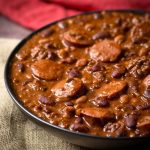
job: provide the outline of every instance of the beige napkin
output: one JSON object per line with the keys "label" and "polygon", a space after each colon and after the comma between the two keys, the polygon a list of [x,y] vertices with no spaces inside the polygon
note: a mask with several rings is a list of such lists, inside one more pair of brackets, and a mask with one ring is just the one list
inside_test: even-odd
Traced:
{"label": "beige napkin", "polygon": [[28,119],[16,106],[11,99],[6,90],[4,83],[4,68],[6,60],[12,50],[16,45],[19,41],[20,40],[4,39],[0,38],[0,150],[81,150],[86,149],[66,142],[59,138],[52,135],[51,134],[51,133],[46,131],[41,127],[29,120]]}

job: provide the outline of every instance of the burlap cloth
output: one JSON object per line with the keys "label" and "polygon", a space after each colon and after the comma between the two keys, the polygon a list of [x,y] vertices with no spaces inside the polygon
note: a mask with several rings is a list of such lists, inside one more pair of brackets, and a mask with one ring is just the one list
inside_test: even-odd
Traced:
{"label": "burlap cloth", "polygon": [[20,40],[4,39],[0,38],[0,150],[82,150],[86,148],[82,148],[66,142],[59,138],[52,135],[51,134],[51,133],[46,131],[41,127],[28,119],[17,107],[13,102],[7,92],[4,83],[4,68],[6,60],[9,54],[19,41]]}

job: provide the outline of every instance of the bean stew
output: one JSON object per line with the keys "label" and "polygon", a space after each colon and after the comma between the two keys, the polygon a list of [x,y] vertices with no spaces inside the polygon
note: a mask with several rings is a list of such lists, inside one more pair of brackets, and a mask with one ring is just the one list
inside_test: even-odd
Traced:
{"label": "bean stew", "polygon": [[68,129],[75,132],[81,132],[94,135],[109,137],[129,137],[150,136],[150,14],[140,14],[117,12],[102,12],[77,16],[60,21],[44,29],[31,37],[20,49],[13,58],[10,67],[10,73],[9,77],[15,94],[25,107],[37,116],[50,123],[60,127]]}

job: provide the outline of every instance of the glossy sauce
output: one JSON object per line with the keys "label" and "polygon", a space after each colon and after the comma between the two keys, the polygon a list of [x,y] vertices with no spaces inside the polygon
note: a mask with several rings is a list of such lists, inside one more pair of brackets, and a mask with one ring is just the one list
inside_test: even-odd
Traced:
{"label": "glossy sauce", "polygon": [[10,78],[12,86],[18,98],[23,102],[25,107],[39,117],[55,125],[77,132],[83,132],[89,134],[103,136],[112,136],[116,137],[125,136],[129,137],[150,135],[150,14],[138,15],[132,13],[110,12],[103,12],[98,13],[77,16],[57,23],[41,31],[35,35],[24,44],[16,54],[13,59],[10,69]]}

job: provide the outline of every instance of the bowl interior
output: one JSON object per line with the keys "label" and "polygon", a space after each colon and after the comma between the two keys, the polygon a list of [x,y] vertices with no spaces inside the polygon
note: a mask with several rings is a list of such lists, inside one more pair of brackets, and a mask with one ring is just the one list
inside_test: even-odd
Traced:
{"label": "bowl interior", "polygon": [[[38,117],[35,115],[30,111],[26,108],[24,106],[22,102],[18,99],[13,90],[11,86],[10,81],[9,75],[10,73],[9,69],[11,64],[12,59],[21,47],[30,39],[36,34],[41,31],[48,27],[53,25],[59,22],[69,18],[75,17],[76,16],[71,16],[73,17],[70,17],[56,21],[45,26],[33,32],[19,43],[11,53],[7,60],[5,68],[4,76],[5,82],[6,87],[9,94],[13,100],[19,107],[24,112],[29,116],[42,124],[46,125],[48,127],[54,128],[60,130],[61,130],[70,134],[72,134],[79,135],[79,136],[91,138],[96,139],[116,140],[129,140],[143,139],[148,137],[135,137],[131,138],[125,137],[116,137],[118,138],[110,137],[103,137],[91,135],[82,133],[74,132],[70,131],[70,130],[59,127],[51,124]],[[147,12],[139,10],[107,10],[109,11],[122,12],[126,13],[127,12],[131,12],[137,14],[141,14],[148,13],[150,12]],[[88,12],[78,15],[86,15],[99,12],[100,11],[96,11],[92,12]]]}

